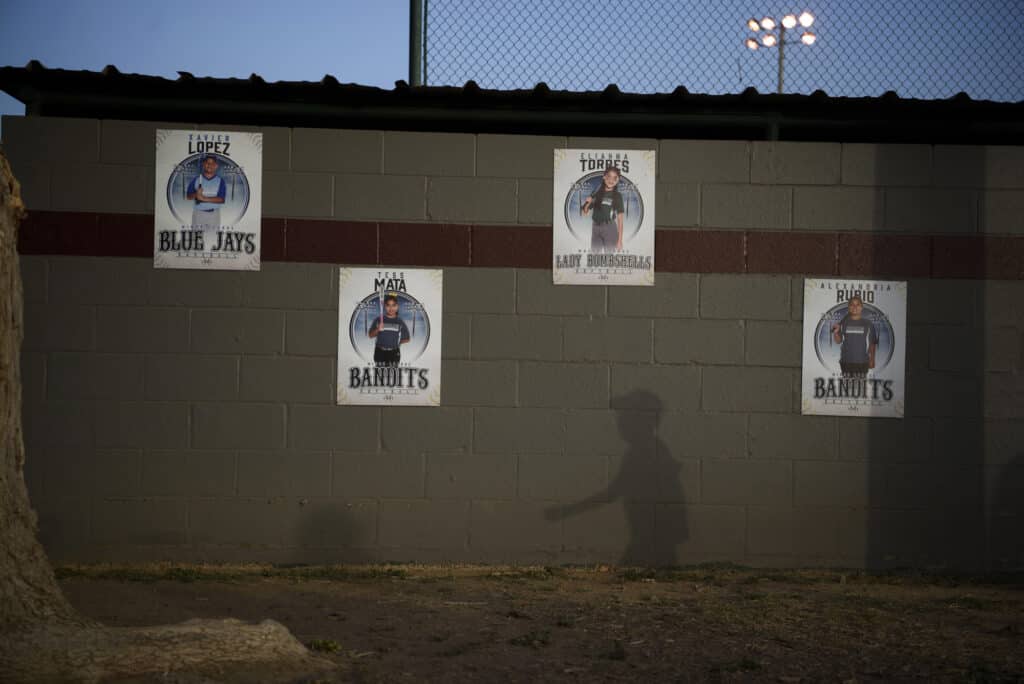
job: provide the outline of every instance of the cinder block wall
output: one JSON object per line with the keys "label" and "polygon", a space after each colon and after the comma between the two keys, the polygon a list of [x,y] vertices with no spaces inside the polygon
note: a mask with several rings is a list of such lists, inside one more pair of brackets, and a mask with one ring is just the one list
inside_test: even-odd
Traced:
{"label": "cinder block wall", "polygon": [[[353,244],[353,264],[446,265],[442,408],[334,407],[337,300],[336,266],[290,242],[280,262],[269,249],[261,273],[153,270],[150,260],[77,244],[72,254],[38,252],[22,258],[26,303],[23,363],[26,475],[45,545],[58,560],[483,561],[684,563],[726,561],[756,565],[923,566],[993,569],[1024,566],[1024,261],[1024,152],[1022,148],[577,138],[273,128],[264,130],[264,205],[267,218],[294,219],[341,255],[331,231],[373,225],[374,243]],[[549,240],[533,240],[531,257],[510,237],[508,266],[453,266],[429,244],[436,236],[457,235],[443,249],[462,250],[459,235],[550,226],[553,147],[654,148],[658,153],[656,288],[553,287]],[[806,274],[910,279],[907,418],[870,420],[799,416],[802,283]],[[33,214],[25,230],[56,231],[72,242],[83,215],[103,230],[124,233],[124,215],[137,216],[144,236],[153,205],[153,130],[172,124],[7,116],[3,142]],[[421,223],[426,239],[396,248],[387,235],[415,236]]]}

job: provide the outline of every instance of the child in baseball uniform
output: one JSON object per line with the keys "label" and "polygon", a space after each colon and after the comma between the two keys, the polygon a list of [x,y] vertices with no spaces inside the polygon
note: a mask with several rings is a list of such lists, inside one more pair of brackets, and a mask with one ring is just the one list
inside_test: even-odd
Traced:
{"label": "child in baseball uniform", "polygon": [[610,165],[604,172],[601,185],[584,203],[581,209],[583,216],[592,211],[592,229],[591,252],[609,252],[623,249],[623,222],[624,202],[621,194],[616,188],[619,182],[621,174],[618,168]]}
{"label": "child in baseball uniform", "polygon": [[375,364],[386,366],[398,366],[401,357],[400,346],[410,341],[410,334],[408,328],[399,315],[399,306],[397,296],[389,292],[384,298],[384,315],[378,318],[368,332],[369,337],[375,339],[374,360]]}

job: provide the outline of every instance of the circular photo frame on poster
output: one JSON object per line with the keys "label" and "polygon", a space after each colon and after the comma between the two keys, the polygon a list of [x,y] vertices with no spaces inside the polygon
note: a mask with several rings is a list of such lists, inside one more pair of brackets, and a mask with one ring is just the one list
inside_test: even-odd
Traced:
{"label": "circular photo frame on poster", "polygon": [[195,202],[187,197],[189,187],[192,182],[203,177],[203,164],[207,158],[212,157],[216,163],[215,174],[221,178],[225,185],[224,203],[220,208],[220,224],[226,226],[235,226],[246,213],[250,203],[251,189],[249,181],[243,169],[230,158],[220,154],[210,153],[197,153],[189,156],[176,164],[168,179],[166,187],[166,200],[169,208],[176,220],[186,226],[192,224],[192,215]]}
{"label": "circular photo frame on poster", "polygon": [[[838,375],[841,371],[840,366],[841,343],[835,343],[831,325],[840,323],[848,317],[849,302],[843,302],[832,307],[824,313],[815,328],[813,342],[818,361],[828,370]],[[875,367],[871,372],[878,372],[885,368],[892,360],[895,348],[895,331],[887,316],[877,306],[864,302],[861,317],[874,325],[878,338],[875,359]]]}
{"label": "circular photo frame on poster", "polygon": [[[586,202],[603,184],[604,169],[586,174],[573,183],[564,200],[564,216],[566,224],[574,237],[585,244],[590,245],[593,222],[593,210],[584,215],[583,207]],[[615,189],[621,194],[623,202],[623,243],[627,243],[638,233],[643,222],[645,208],[643,199],[636,185],[625,175],[620,172],[620,179]]]}
{"label": "circular photo frame on poster", "polygon": [[368,363],[374,363],[375,340],[368,335],[376,320],[380,318],[383,305],[383,298],[393,296],[397,299],[399,308],[398,315],[409,331],[409,342],[401,346],[401,365],[408,365],[414,363],[428,347],[431,334],[431,322],[425,306],[413,296],[405,292],[390,291],[374,292],[361,299],[352,312],[348,326],[350,343],[361,359]]}

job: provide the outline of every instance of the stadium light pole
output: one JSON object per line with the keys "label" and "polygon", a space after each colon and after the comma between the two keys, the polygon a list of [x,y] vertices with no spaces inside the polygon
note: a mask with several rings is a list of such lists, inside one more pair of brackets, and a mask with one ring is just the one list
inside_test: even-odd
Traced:
{"label": "stadium light pole", "polygon": [[[748,37],[743,44],[752,51],[762,48],[778,47],[778,59],[777,92],[782,95],[784,88],[784,65],[785,45],[799,43],[806,45],[813,45],[816,40],[816,35],[807,29],[814,23],[815,18],[810,12],[804,11],[798,16],[792,13],[784,16],[779,20],[766,16],[759,20],[751,17],[747,22],[747,27],[755,33],[755,37]],[[786,39],[787,30],[795,29],[799,24],[804,30],[797,41]],[[777,28],[778,34],[774,33]]]}
{"label": "stadium light pole", "polygon": [[413,86],[423,86],[426,79],[426,57],[425,53],[426,31],[426,0],[410,0],[409,63],[409,84]]}

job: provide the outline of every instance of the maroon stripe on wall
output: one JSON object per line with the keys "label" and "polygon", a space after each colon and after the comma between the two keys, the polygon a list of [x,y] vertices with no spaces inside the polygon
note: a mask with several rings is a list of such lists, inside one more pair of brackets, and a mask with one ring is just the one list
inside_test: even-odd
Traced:
{"label": "maroon stripe on wall", "polygon": [[470,266],[470,252],[471,226],[452,224],[406,223],[379,223],[378,228],[378,245],[379,263],[386,265],[444,266]]}
{"label": "maroon stripe on wall", "polygon": [[284,247],[281,257],[276,259],[264,256],[268,260],[312,262],[336,262],[338,254],[346,254],[346,263],[359,264],[378,264],[378,225],[371,223],[343,222],[290,219],[282,220],[283,226]]}
{"label": "maroon stripe on wall", "polygon": [[747,271],[761,273],[812,273],[822,275],[835,275],[837,270],[838,235],[831,233],[786,233],[748,232],[747,237]]}
{"label": "maroon stripe on wall", "polygon": [[1000,237],[972,237],[936,236],[932,241],[932,269],[941,271],[954,278],[999,279],[1024,279],[1024,238]]}
{"label": "maroon stripe on wall", "polygon": [[744,242],[746,234],[736,231],[705,231],[664,230],[655,232],[655,271],[702,273],[742,273],[746,271]]}
{"label": "maroon stripe on wall", "polygon": [[[1024,279],[1024,237],[965,235],[897,235],[872,233],[681,230],[655,230],[656,271],[699,273],[764,273],[917,278]],[[377,265],[550,268],[552,256],[551,228],[540,226],[488,226],[439,223],[408,223],[266,218],[262,222],[262,260]],[[19,233],[19,250],[22,254],[151,257],[153,246],[153,215],[31,211]]]}
{"label": "maroon stripe on wall", "polygon": [[[99,242],[98,215],[94,213],[80,212],[30,212],[21,225],[18,235],[18,249],[21,254],[58,254],[92,256],[102,256],[107,249],[114,251],[111,247]],[[151,244],[149,254],[153,253]]]}
{"label": "maroon stripe on wall", "polygon": [[[932,238],[925,236],[901,236],[857,233],[839,235],[838,256],[839,254],[838,275],[849,276],[866,274],[882,277],[900,276],[905,277],[928,277],[932,275],[930,247]],[[949,277],[946,272],[934,277]]]}
{"label": "maroon stripe on wall", "polygon": [[97,219],[97,247],[103,250],[103,256],[152,256],[154,248],[153,221],[151,216],[128,214],[98,214]]}
{"label": "maroon stripe on wall", "polygon": [[[261,260],[272,261],[284,261],[286,254],[286,223],[285,219],[269,218],[263,218],[261,222]],[[150,231],[152,231],[152,221],[150,221]],[[146,255],[151,256],[152,252]]]}
{"label": "maroon stripe on wall", "polygon": [[473,226],[471,231],[472,241],[471,261],[473,266],[498,267],[547,268],[552,266],[552,232],[550,228],[540,227],[508,226]]}

